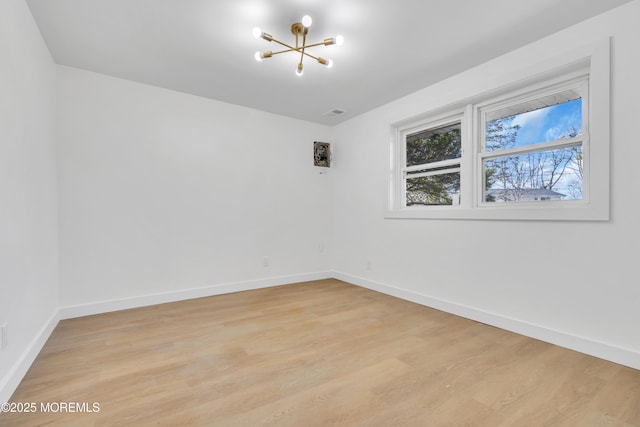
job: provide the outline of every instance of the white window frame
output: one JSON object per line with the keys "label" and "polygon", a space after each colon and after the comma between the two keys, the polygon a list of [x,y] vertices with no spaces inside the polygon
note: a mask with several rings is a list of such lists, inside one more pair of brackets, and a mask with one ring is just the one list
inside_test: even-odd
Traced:
{"label": "white window frame", "polygon": [[[469,93],[468,97],[452,101],[447,105],[422,114],[419,119],[401,120],[390,125],[390,167],[387,218],[436,219],[527,220],[574,220],[609,221],[609,163],[610,43],[607,39],[596,43],[575,48],[564,54],[522,67],[530,71],[524,75],[515,73],[513,80],[493,89],[484,89],[479,93]],[[500,108],[505,103],[517,103],[522,99],[533,97],[577,83],[584,84],[581,94],[583,99],[583,134],[574,139],[558,140],[519,148],[518,153],[523,150],[537,151],[548,146],[552,148],[564,145],[582,144],[584,170],[582,200],[505,203],[490,203],[484,201],[484,182],[483,161],[488,157],[502,157],[506,152],[484,152],[484,119],[482,112]],[[461,115],[462,128],[461,187],[460,204],[443,206],[405,206],[404,179],[403,170],[406,166],[405,136],[412,130],[429,127],[437,127],[438,123],[445,123]]]}
{"label": "white window frame", "polygon": [[[476,156],[475,182],[477,186],[475,196],[476,206],[483,208],[510,209],[516,205],[520,208],[537,209],[542,209],[579,206],[583,207],[589,204],[589,166],[585,167],[583,176],[582,189],[583,196],[581,200],[548,201],[544,204],[537,202],[518,202],[504,203],[486,202],[484,197],[485,185],[484,162],[491,159],[581,145],[584,164],[589,165],[590,161],[589,142],[589,121],[588,70],[584,69],[565,75],[561,78],[549,81],[542,85],[535,85],[514,93],[474,106],[474,116],[477,120],[477,132],[474,136],[474,140],[479,142],[478,152]],[[581,135],[573,138],[565,138],[508,149],[501,149],[486,152],[486,116],[491,112],[515,105],[572,89],[580,92],[582,103],[582,124]]]}
{"label": "white window frame", "polygon": [[[398,128],[399,151],[397,156],[400,160],[400,175],[399,186],[397,189],[399,196],[399,204],[404,209],[422,209],[422,206],[406,206],[406,182],[407,178],[415,178],[443,173],[454,173],[456,172],[461,174],[461,186],[460,195],[462,192],[462,164],[464,155],[465,139],[469,137],[465,125],[466,115],[461,111],[455,111],[450,114],[438,117],[425,121],[419,121],[403,127]],[[407,136],[422,131],[439,128],[460,122],[461,128],[461,157],[459,158],[435,162],[425,163],[419,165],[407,166],[406,149],[406,144]],[[407,176],[410,171],[433,169],[448,166],[451,168],[435,172],[428,172]],[[458,207],[461,203],[450,205],[434,205],[428,207],[436,209]],[[452,167],[458,165],[458,167]]]}

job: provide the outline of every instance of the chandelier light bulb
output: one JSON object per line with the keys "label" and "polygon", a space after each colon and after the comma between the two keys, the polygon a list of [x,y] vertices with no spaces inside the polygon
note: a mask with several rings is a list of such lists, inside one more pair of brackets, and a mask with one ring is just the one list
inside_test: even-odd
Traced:
{"label": "chandelier light bulb", "polygon": [[309,28],[312,24],[312,18],[308,15],[306,15],[302,17],[301,22],[304,27]]}
{"label": "chandelier light bulb", "polygon": [[254,38],[260,38],[262,34],[262,30],[258,27],[254,27],[252,31],[252,34]]}
{"label": "chandelier light bulb", "polygon": [[303,74],[303,64],[301,63],[299,63],[297,68],[296,71],[296,75],[298,76],[302,76]]}
{"label": "chandelier light bulb", "polygon": [[344,37],[341,35],[337,35],[335,38],[335,44],[338,46],[342,46],[344,43]]}
{"label": "chandelier light bulb", "polygon": [[327,59],[320,57],[318,57],[317,60],[319,63],[327,67],[327,68],[331,68],[333,66],[333,62],[331,59]]}
{"label": "chandelier light bulb", "polygon": [[273,56],[273,52],[272,51],[268,51],[262,52],[258,51],[259,52],[256,52],[254,58],[255,56],[256,61],[262,61],[263,59],[270,58]]}

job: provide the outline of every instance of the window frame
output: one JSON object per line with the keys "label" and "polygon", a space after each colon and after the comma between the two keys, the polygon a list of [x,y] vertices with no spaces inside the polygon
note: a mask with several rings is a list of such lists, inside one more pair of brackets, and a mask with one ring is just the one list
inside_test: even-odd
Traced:
{"label": "window frame", "polygon": [[[477,186],[474,194],[475,206],[482,208],[492,208],[501,209],[518,207],[534,208],[553,208],[570,207],[582,205],[586,206],[589,202],[589,178],[590,164],[589,107],[589,80],[588,69],[582,69],[545,82],[544,84],[529,86],[520,91],[512,92],[488,101],[474,105],[474,117],[477,123],[474,139],[477,143],[476,168],[474,174],[474,181]],[[567,148],[574,146],[582,146],[583,163],[588,165],[584,169],[582,184],[582,200],[549,200],[541,207],[540,200],[506,203],[486,202],[484,197],[486,181],[484,170],[484,164],[486,160],[557,149]],[[569,90],[579,90],[582,101],[582,121],[581,134],[571,138],[561,138],[551,141],[542,142],[520,147],[490,151],[486,151],[486,116],[491,112],[530,101],[534,101],[549,95]]]}
{"label": "window frame", "polygon": [[[444,208],[449,208],[460,206],[460,203],[451,205],[407,206],[406,201],[406,182],[408,178],[417,178],[421,176],[427,176],[428,173],[410,176],[407,174],[413,171],[435,169],[442,167],[449,167],[437,173],[459,173],[461,178],[460,191],[460,200],[462,200],[462,159],[464,156],[464,141],[467,136],[464,124],[466,119],[465,115],[463,111],[453,111],[451,114],[443,115],[430,120],[420,121],[398,129],[399,148],[400,170],[400,175],[398,192],[399,196],[399,206],[403,209]],[[424,163],[417,165],[407,166],[407,137],[418,132],[436,129],[457,123],[460,123],[461,137],[461,156],[458,158],[433,162]],[[457,169],[451,166],[458,165]]]}
{"label": "window frame", "polygon": [[[610,139],[610,39],[606,39],[576,47],[562,54],[528,64],[519,63],[519,72],[514,72],[510,80],[498,86],[483,87],[476,93],[470,93],[411,119],[400,120],[390,124],[390,166],[387,209],[385,219],[461,219],[484,220],[553,220],[608,221],[610,216],[609,177]],[[482,163],[484,144],[479,142],[481,120],[477,110],[503,102],[513,101],[519,96],[529,96],[541,91],[549,90],[555,85],[565,85],[585,76],[587,102],[583,102],[583,134],[577,138],[582,141],[585,172],[583,176],[583,199],[537,202],[499,203],[484,202],[484,175]],[[422,206],[404,206],[405,198],[401,168],[405,165],[403,137],[409,129],[445,122],[461,113],[463,117],[461,121],[462,140],[460,205]]]}

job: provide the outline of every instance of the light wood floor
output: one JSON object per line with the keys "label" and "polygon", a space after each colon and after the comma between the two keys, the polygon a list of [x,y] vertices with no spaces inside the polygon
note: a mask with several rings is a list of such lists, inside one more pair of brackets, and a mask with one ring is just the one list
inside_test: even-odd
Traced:
{"label": "light wood floor", "polygon": [[41,413],[0,415],[0,426],[162,425],[167,426],[631,426],[640,426],[640,372],[509,332],[333,280],[324,280],[179,302],[61,321],[12,398],[12,402],[75,402],[99,405],[99,413]]}

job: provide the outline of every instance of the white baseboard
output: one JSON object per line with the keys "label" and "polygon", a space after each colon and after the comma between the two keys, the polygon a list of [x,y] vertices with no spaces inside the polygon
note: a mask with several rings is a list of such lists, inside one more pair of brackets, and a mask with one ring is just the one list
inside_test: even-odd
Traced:
{"label": "white baseboard", "polygon": [[8,402],[36,358],[42,349],[51,334],[59,322],[59,315],[57,309],[43,326],[38,333],[31,341],[23,353],[14,365],[5,376],[4,378],[0,379],[0,404]]}
{"label": "white baseboard", "polygon": [[636,351],[600,341],[539,325],[446,300],[392,286],[351,275],[333,271],[333,277],[340,280],[359,286],[426,306],[484,323],[573,350],[640,370],[640,353]]}
{"label": "white baseboard", "polygon": [[145,295],[135,297],[109,300],[77,305],[59,307],[60,319],[67,319],[115,311],[152,305],[236,292],[310,281],[326,279],[333,277],[332,271],[320,272],[275,277],[246,281],[229,283],[189,289]]}

